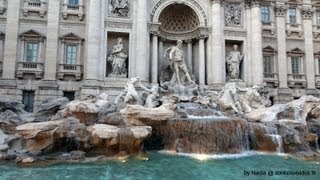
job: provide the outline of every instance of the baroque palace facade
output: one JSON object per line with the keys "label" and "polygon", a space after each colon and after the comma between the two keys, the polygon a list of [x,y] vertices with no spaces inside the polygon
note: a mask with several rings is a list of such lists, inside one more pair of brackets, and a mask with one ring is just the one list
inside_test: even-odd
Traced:
{"label": "baroque palace facade", "polygon": [[[283,103],[307,94],[320,96],[320,0],[314,0],[0,0],[0,96],[22,101],[26,106],[26,110],[31,111],[43,100],[66,96],[72,99],[88,94],[97,94],[105,90],[112,97],[118,95],[130,77],[138,77],[146,84],[159,84],[161,80],[161,73],[165,64],[168,64],[165,54],[167,49],[175,44],[177,40],[183,40],[184,60],[200,87],[213,90],[219,90],[230,80],[246,87],[265,83],[269,86],[271,100],[275,103]],[[228,78],[227,56],[235,44],[240,55],[238,80]]]}

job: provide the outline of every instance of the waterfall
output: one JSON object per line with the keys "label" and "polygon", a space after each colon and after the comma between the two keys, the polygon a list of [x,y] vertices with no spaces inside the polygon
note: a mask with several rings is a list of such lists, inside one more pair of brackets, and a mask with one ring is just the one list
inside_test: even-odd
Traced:
{"label": "waterfall", "polygon": [[228,153],[232,154],[244,152],[249,150],[248,125],[246,120],[238,119],[234,120],[218,118],[217,119],[211,118],[177,118],[173,119],[170,119],[167,124],[167,131],[164,138],[165,146],[165,150],[175,151],[181,153],[213,154],[219,154]]}
{"label": "waterfall", "polygon": [[263,124],[251,123],[250,126],[250,136],[252,148],[257,151],[265,151],[270,152],[283,153],[283,145],[282,138],[278,133],[277,128],[273,125],[271,124],[267,125]]}

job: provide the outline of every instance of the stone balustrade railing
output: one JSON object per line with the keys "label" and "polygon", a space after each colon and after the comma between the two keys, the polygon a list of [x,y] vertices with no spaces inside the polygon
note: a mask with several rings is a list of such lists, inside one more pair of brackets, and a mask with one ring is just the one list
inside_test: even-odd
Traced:
{"label": "stone balustrade railing", "polygon": [[38,12],[40,17],[44,18],[46,14],[47,10],[47,3],[44,1],[36,2],[28,0],[24,0],[22,11],[23,14],[26,18],[29,14],[29,12]]}
{"label": "stone balustrade railing", "polygon": [[275,87],[278,87],[279,84],[278,73],[264,73],[264,80],[266,83],[271,85]]}
{"label": "stone balustrade railing", "polygon": [[82,74],[83,69],[82,71],[82,65],[76,64],[59,64],[58,77],[58,79],[62,80],[66,75],[73,76],[77,79],[75,80],[81,80]]}
{"label": "stone balustrade railing", "polygon": [[78,16],[80,21],[82,21],[84,18],[84,7],[82,1],[79,2],[82,4],[77,5],[73,5],[65,3],[63,4],[62,15],[63,19],[68,19],[68,15],[73,15]]}
{"label": "stone balustrade railing", "polygon": [[298,84],[302,86],[300,87],[306,87],[307,82],[306,79],[306,75],[304,74],[288,74],[288,85],[289,87],[293,87]]}
{"label": "stone balustrade railing", "polygon": [[44,63],[40,62],[18,62],[18,68],[16,74],[18,78],[23,78],[23,75],[26,74],[34,74],[36,78],[41,78],[43,77],[44,67]]}
{"label": "stone balustrade railing", "polygon": [[287,36],[289,36],[293,33],[297,33],[299,37],[301,37],[303,33],[302,25],[297,23],[298,24],[286,23],[286,30]]}

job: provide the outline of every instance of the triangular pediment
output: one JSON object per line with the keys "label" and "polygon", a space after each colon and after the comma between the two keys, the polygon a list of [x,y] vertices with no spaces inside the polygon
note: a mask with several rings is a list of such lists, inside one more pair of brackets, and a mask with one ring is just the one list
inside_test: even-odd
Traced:
{"label": "triangular pediment", "polygon": [[263,48],[263,52],[276,52],[276,50],[270,46],[266,46],[268,47]]}
{"label": "triangular pediment", "polygon": [[64,35],[60,38],[62,39],[69,40],[78,40],[79,41],[84,39],[82,38],[77,35],[73,33],[69,33]]}
{"label": "triangular pediment", "polygon": [[37,38],[42,37],[44,37],[44,35],[34,30],[29,30],[25,32],[24,32],[21,34],[19,35],[22,37],[31,37],[29,38],[33,37]]}
{"label": "triangular pediment", "polygon": [[296,48],[290,51],[291,53],[304,54],[304,52],[298,48]]}

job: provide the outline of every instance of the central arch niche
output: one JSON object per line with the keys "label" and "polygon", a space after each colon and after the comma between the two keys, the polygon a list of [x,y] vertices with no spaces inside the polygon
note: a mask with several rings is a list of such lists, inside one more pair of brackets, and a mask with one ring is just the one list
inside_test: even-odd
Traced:
{"label": "central arch niche", "polygon": [[172,4],[165,8],[161,13],[159,17],[159,22],[161,23],[160,28],[163,31],[173,33],[185,33],[190,32],[196,30],[199,26],[200,24],[199,19],[196,13],[193,9],[186,5],[182,4]]}

